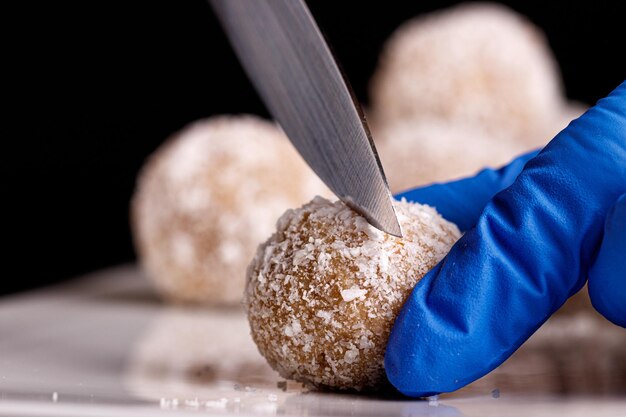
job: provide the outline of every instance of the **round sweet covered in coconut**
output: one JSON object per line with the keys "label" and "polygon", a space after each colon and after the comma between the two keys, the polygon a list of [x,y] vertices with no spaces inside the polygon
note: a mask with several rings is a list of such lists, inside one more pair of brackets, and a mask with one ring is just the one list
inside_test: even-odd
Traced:
{"label": "round sweet covered in coconut", "polygon": [[139,176],[132,204],[132,219],[135,242],[141,264],[159,292],[168,299],[181,302],[237,303],[241,301],[244,288],[246,267],[256,248],[273,230],[276,218],[286,209],[307,201],[313,195],[329,191],[306,165],[282,132],[275,124],[253,116],[219,116],[192,124],[161,146],[149,159]]}
{"label": "round sweet covered in coconut", "polygon": [[399,238],[384,233],[370,226],[365,219],[340,202],[334,202],[318,197],[299,209],[289,210],[278,220],[276,233],[260,246],[248,270],[244,303],[246,307],[252,335],[261,353],[282,376],[315,386],[339,389],[375,389],[386,382],[383,364],[385,346],[394,321],[402,305],[416,283],[441,260],[460,236],[459,228],[441,217],[432,207],[402,201],[394,204],[405,237]]}
{"label": "round sweet covered in coconut", "polygon": [[459,122],[475,124],[491,132],[503,132],[517,138],[536,137],[558,117],[565,103],[557,65],[542,33],[523,17],[500,5],[478,3],[463,5],[419,17],[405,23],[393,34],[383,50],[379,64],[371,82],[372,116],[375,124],[383,125],[406,119],[424,120],[439,119],[449,122]]}

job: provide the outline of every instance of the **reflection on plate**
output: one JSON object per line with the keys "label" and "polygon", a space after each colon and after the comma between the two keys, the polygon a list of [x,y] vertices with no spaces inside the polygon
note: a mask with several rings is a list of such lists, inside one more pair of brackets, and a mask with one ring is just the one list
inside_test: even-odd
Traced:
{"label": "reflection on plate", "polygon": [[198,410],[212,415],[357,416],[473,416],[582,415],[611,416],[626,408],[626,331],[606,322],[584,307],[572,315],[560,315],[550,320],[511,358],[495,371],[456,393],[424,401],[409,399],[389,392],[378,396],[311,391],[296,383],[284,380],[268,367],[250,338],[247,321],[242,309],[202,309],[163,305],[153,296],[134,266],[105,271],[56,288],[0,300],[0,415],[46,415],[83,416],[96,411],[98,415],[151,415],[160,410],[170,415]]}

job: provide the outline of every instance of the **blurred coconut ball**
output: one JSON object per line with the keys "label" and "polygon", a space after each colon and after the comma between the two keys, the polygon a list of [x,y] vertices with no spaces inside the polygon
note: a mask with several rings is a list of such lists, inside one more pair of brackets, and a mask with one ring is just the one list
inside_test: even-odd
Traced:
{"label": "blurred coconut ball", "polygon": [[392,192],[398,192],[434,182],[441,182],[473,175],[485,167],[498,167],[507,163],[523,150],[524,146],[499,139],[474,127],[458,124],[448,124],[438,120],[424,123],[409,120],[394,124],[376,132],[378,153]]}
{"label": "blurred coconut ball", "polygon": [[132,203],[132,219],[135,244],[141,264],[158,291],[166,298],[173,301],[199,303],[235,303],[241,300],[244,287],[246,266],[258,245],[273,231],[276,220],[285,209],[306,202],[312,195],[329,193],[326,188],[302,160],[279,127],[272,123],[253,116],[220,116],[194,123],[170,139],[151,156],[140,173]]}
{"label": "blurred coconut ball", "polygon": [[378,389],[386,384],[383,361],[386,344],[394,321],[402,305],[418,281],[444,257],[460,236],[459,228],[441,217],[432,207],[398,200],[394,204],[403,233],[403,239],[389,235],[374,228],[363,218],[340,201],[334,202],[318,197],[302,207],[285,212],[278,222],[276,232],[260,246],[248,270],[244,304],[247,310],[252,336],[261,353],[281,376],[315,386],[337,389]]}
{"label": "blurred coconut ball", "polygon": [[500,5],[478,3],[462,5],[416,18],[402,25],[387,42],[370,86],[374,122],[378,125],[387,125],[403,119],[426,120],[434,119],[478,125],[488,131],[502,133],[513,138],[537,137],[559,114],[563,103],[561,83],[556,63],[541,32],[523,17]]}
{"label": "blurred coconut ball", "polygon": [[543,133],[538,133],[525,139],[516,141],[494,132],[488,132],[475,126],[461,123],[448,123],[441,120],[427,120],[420,122],[416,120],[405,120],[380,127],[373,125],[372,130],[378,153],[392,192],[398,192],[436,182],[442,182],[474,175],[486,167],[499,168],[521,154],[543,147],[572,121],[585,112],[585,105],[573,103],[566,106],[556,119],[544,127]]}

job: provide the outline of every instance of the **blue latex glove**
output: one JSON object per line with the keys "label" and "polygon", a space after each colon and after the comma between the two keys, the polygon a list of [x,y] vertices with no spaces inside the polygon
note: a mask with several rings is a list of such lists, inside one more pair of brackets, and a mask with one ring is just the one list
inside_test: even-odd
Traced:
{"label": "blue latex glove", "polygon": [[594,307],[608,319],[621,326],[626,326],[626,81],[563,131],[540,152],[524,155],[499,171],[485,170],[474,178],[413,190],[400,195],[410,200],[433,205],[448,219],[467,231],[444,259],[419,282],[406,302],[394,325],[387,347],[385,365],[388,378],[399,391],[410,396],[423,396],[453,391],[488,373],[503,362],[527,339],[572,295],[589,279],[589,291]]}

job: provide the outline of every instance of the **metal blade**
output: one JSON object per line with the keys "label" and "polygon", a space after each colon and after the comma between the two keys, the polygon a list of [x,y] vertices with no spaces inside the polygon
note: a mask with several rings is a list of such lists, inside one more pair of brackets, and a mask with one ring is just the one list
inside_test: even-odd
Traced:
{"label": "metal blade", "polygon": [[403,236],[392,203],[392,197],[365,121],[332,55],[306,5],[303,0],[209,0],[220,20],[243,66],[269,110],[308,164],[338,197],[379,229],[396,236]]}

